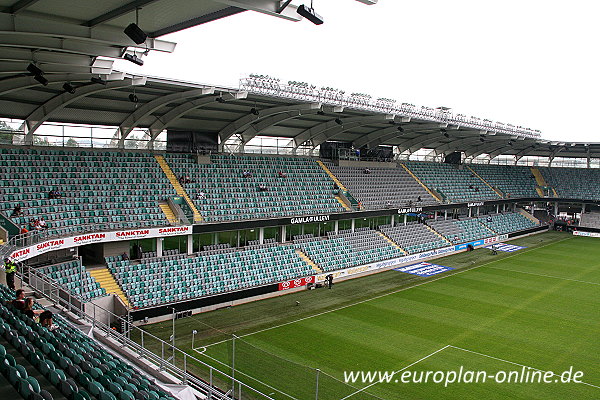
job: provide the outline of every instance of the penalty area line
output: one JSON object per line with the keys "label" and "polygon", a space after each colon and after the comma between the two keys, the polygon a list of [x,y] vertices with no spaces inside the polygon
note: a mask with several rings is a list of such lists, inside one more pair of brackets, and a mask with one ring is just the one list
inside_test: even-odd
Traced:
{"label": "penalty area line", "polygon": [[[397,371],[393,372],[393,376],[399,373],[404,371],[409,368],[415,365],[436,354],[452,346],[448,345],[445,346],[410,364]],[[371,387],[382,382],[378,381],[377,381],[365,387],[340,399],[341,400],[345,400],[357,394],[362,392]]]}

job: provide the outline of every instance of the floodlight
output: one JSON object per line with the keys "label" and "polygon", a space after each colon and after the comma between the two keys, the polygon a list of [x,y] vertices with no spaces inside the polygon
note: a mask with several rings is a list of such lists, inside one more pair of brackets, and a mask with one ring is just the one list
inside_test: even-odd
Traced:
{"label": "floodlight", "polygon": [[37,82],[41,83],[43,86],[47,86],[49,82],[48,80],[41,75],[35,75],[34,78]]}
{"label": "floodlight", "polygon": [[27,67],[27,71],[29,71],[32,75],[37,76],[41,76],[44,74],[43,71],[34,64],[32,63],[30,63]]}
{"label": "floodlight", "polygon": [[131,40],[137,44],[141,44],[145,42],[148,36],[137,24],[133,23],[129,24],[124,30],[124,32]]}
{"label": "floodlight", "polygon": [[324,22],[321,16],[317,14],[314,10],[314,8],[310,7],[310,8],[304,5],[300,5],[297,9],[297,13],[303,17],[304,17],[314,24],[316,25],[320,25]]}
{"label": "floodlight", "polygon": [[76,90],[76,88],[69,83],[67,82],[68,83],[64,83],[62,87],[65,91],[71,94],[75,94]]}
{"label": "floodlight", "polygon": [[336,124],[341,125],[343,125],[343,123],[341,119],[339,118],[337,118],[334,120]]}
{"label": "floodlight", "polygon": [[257,108],[253,107],[253,109],[252,107],[250,111],[251,113],[252,114],[257,116],[261,113],[260,112]]}
{"label": "floodlight", "polygon": [[143,66],[144,62],[141,58],[138,57],[134,54],[127,53],[125,54],[124,55],[124,59],[140,66]]}
{"label": "floodlight", "polygon": [[92,77],[91,80],[92,83],[100,84],[102,85],[106,85],[107,83],[107,81],[99,77]]}
{"label": "floodlight", "polygon": [[128,97],[130,102],[137,103],[139,102],[138,96],[133,93],[130,93]]}

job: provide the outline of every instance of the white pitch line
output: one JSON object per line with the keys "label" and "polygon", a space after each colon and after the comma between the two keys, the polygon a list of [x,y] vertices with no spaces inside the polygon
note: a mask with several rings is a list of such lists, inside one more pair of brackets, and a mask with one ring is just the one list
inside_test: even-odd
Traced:
{"label": "white pitch line", "polygon": [[573,279],[555,276],[549,275],[530,272],[514,270],[510,269],[495,267],[487,267],[491,269],[501,270],[519,273],[539,276],[557,279],[570,281],[594,285],[599,285],[600,287],[600,283]]}
{"label": "white pitch line", "polygon": [[[574,237],[570,237],[554,242],[548,243],[542,246],[536,248],[532,248],[524,251],[512,254],[506,257],[488,262],[472,268],[459,270],[451,274],[441,276],[408,286],[392,292],[380,295],[354,303],[334,309],[326,311],[292,321],[263,329],[253,332],[238,336],[236,337],[241,338],[249,336],[293,324],[316,317],[365,303],[374,300],[398,293],[410,289],[426,284],[453,276],[480,268],[484,266],[533,251],[571,239]],[[206,348],[223,343],[227,342],[231,339],[227,339],[206,345]]]}
{"label": "white pitch line", "polygon": [[[239,374],[243,375],[259,383],[264,386],[289,398],[295,400],[300,400],[268,384],[241,371],[237,370],[234,371],[238,374]],[[232,367],[223,362],[205,354],[200,353],[204,356],[212,360],[217,363],[229,368],[231,368]],[[199,352],[198,350],[194,349],[195,351]]]}
{"label": "white pitch line", "polygon": [[[482,353],[455,346],[450,345],[446,347],[456,348],[455,349],[475,354],[492,359],[522,367],[528,368],[534,370],[542,372],[552,372],[552,376],[559,376],[551,371],[547,371],[536,368],[526,365],[514,362],[500,358],[492,356]],[[600,389],[600,386],[595,385],[580,381],[582,382],[573,382],[576,383],[580,383],[595,388]]]}
{"label": "white pitch line", "polygon": [[[397,371],[393,372],[392,376],[393,376],[411,367],[432,356],[444,350],[449,347],[453,347],[449,345],[447,345],[414,362]],[[344,400],[364,391],[369,388],[381,382],[377,381],[365,387],[340,399],[340,400]]]}

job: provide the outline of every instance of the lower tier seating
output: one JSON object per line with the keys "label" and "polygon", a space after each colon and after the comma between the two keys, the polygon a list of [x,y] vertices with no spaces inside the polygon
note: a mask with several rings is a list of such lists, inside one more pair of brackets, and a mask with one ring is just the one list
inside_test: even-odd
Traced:
{"label": "lower tier seating", "polygon": [[225,249],[198,253],[192,257],[169,256],[160,260],[135,264],[128,260],[118,260],[106,263],[134,307],[145,307],[222,293],[280,281],[284,281],[313,274],[314,270],[304,262],[291,246],[273,244],[251,249]]}
{"label": "lower tier seating", "polygon": [[79,260],[74,260],[67,262],[40,268],[38,271],[46,275],[64,287],[68,289],[74,294],[86,301],[105,295],[107,293],[94,278],[89,273]]}
{"label": "lower tier seating", "polygon": [[488,237],[494,236],[495,233],[482,224],[477,218],[468,218],[464,219],[435,220],[427,222],[430,226],[445,237],[454,244],[469,242]]}
{"label": "lower tier seating", "polygon": [[441,238],[433,232],[424,224],[419,223],[415,221],[416,222],[410,222],[406,225],[399,225],[392,227],[381,227],[381,231],[394,241],[397,244],[410,254],[418,253],[449,246],[449,243]]}
{"label": "lower tier seating", "polygon": [[295,243],[309,258],[325,271],[330,271],[354,266],[367,264],[387,259],[396,258],[405,255],[401,250],[393,246],[375,231],[365,228],[361,228],[353,232],[345,231],[341,231],[337,234],[330,234],[327,239],[316,238],[314,239],[302,239]]}
{"label": "lower tier seating", "polygon": [[478,218],[480,223],[481,223],[498,234],[503,234],[528,229],[537,226],[537,224],[520,213],[505,213],[503,214],[490,214],[486,216],[482,216]]}

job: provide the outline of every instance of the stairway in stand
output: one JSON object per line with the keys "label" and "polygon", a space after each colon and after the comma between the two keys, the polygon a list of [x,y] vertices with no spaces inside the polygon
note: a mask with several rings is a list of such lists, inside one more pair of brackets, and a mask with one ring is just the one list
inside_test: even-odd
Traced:
{"label": "stairway in stand", "polygon": [[296,252],[302,259],[304,261],[312,267],[316,272],[320,274],[323,273],[322,269],[307,256],[302,250],[296,248]]}
{"label": "stairway in stand", "polygon": [[403,255],[408,255],[408,252],[401,247],[389,237],[382,232],[378,231],[377,233],[393,246],[400,250],[405,254]]}
{"label": "stairway in stand", "polygon": [[195,206],[193,202],[185,190],[181,185],[177,178],[173,172],[165,159],[162,155],[155,155],[155,158],[159,164],[161,168],[169,180],[178,195],[183,197],[186,201],[192,210],[194,219],[194,223],[199,223],[203,221],[202,216]]}
{"label": "stairway in stand", "polygon": [[88,271],[93,278],[99,283],[101,287],[105,289],[108,294],[116,294],[123,302],[127,307],[130,307],[130,304],[127,298],[121,288],[116,281],[111,273],[108,268],[104,267],[105,268],[88,269]]}
{"label": "stairway in stand", "polygon": [[171,209],[168,204],[168,203],[164,202],[163,203],[159,203],[159,208],[162,210],[170,224],[174,225],[178,223],[177,217],[176,217]]}

